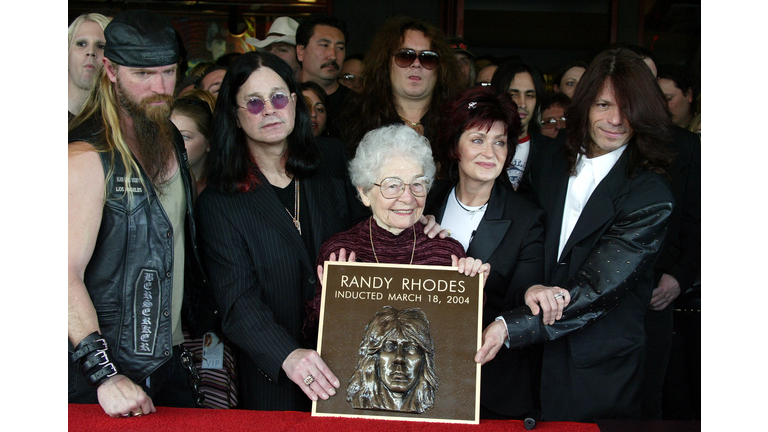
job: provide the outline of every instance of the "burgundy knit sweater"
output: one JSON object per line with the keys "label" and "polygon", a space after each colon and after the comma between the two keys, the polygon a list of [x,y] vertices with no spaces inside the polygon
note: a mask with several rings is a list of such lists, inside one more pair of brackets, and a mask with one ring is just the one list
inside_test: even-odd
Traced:
{"label": "burgundy knit sweater", "polygon": [[[424,265],[451,266],[451,254],[463,259],[466,255],[461,243],[451,238],[429,238],[424,232],[425,227],[422,223],[418,222],[411,228],[403,230],[398,236],[382,228],[371,217],[346,231],[335,235],[328,239],[322,246],[318,256],[317,265],[322,265],[329,259],[332,252],[338,256],[339,249],[344,248],[348,254],[354,251],[357,262],[377,263],[396,264],[409,264],[413,253],[413,265]],[[322,288],[321,281],[318,281],[315,298],[306,304],[307,317],[303,330],[305,336],[311,339],[316,333],[318,327]],[[414,228],[416,233],[415,252],[414,251]],[[371,235],[373,242],[373,250],[371,246]]]}

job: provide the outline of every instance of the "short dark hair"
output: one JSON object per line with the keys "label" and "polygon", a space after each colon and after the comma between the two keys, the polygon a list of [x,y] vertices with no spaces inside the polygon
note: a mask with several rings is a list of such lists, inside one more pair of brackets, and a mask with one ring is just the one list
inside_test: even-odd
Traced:
{"label": "short dark hair", "polygon": [[591,141],[590,109],[609,80],[620,111],[633,130],[634,135],[627,144],[629,159],[627,166],[627,175],[632,178],[638,169],[646,169],[665,174],[667,168],[674,158],[674,154],[671,150],[673,127],[664,96],[660,87],[641,57],[627,48],[608,49],[599,54],[588,67],[577,86],[572,102],[566,111],[567,123],[567,138],[564,150],[569,164],[569,172],[574,173],[578,154],[584,154]]}
{"label": "short dark hair", "polygon": [[565,94],[561,92],[556,92],[545,99],[541,104],[540,112],[542,112],[554,105],[558,105],[566,109],[571,103],[571,98]]}
{"label": "short dark hair", "polygon": [[227,67],[216,65],[215,65],[207,67],[195,82],[194,87],[194,88],[198,89],[202,89],[202,82],[206,76],[213,72],[220,70],[222,70],[226,71]]}
{"label": "short dark hair", "polygon": [[541,72],[536,68],[526,63],[518,61],[509,61],[501,64],[495,72],[491,82],[491,87],[500,93],[507,93],[509,88],[516,74],[526,72],[531,76],[536,93],[536,107],[531,112],[532,119],[528,125],[528,131],[538,131],[540,127],[535,119],[539,117],[541,101],[543,100],[545,94],[544,89],[544,81]]}
{"label": "short dark hair", "polygon": [[508,92],[501,92],[489,87],[474,86],[466,90],[447,102],[442,109],[437,145],[438,151],[436,157],[440,162],[441,176],[448,178],[454,182],[458,180],[459,140],[462,134],[468,129],[476,127],[484,127],[488,130],[497,122],[501,122],[506,126],[508,154],[505,162],[504,169],[508,168],[514,155],[518,137],[521,131],[521,122],[516,105]]}
{"label": "short dark hair", "polygon": [[314,14],[301,21],[297,29],[295,39],[297,45],[307,46],[314,33],[314,29],[316,25],[325,25],[339,29],[344,34],[345,43],[349,43],[349,34],[346,27],[346,23],[342,20],[335,16],[324,14]]}
{"label": "short dark hair", "polygon": [[[210,170],[208,178],[208,184],[228,193],[250,191],[260,185],[259,177],[255,174],[260,170],[249,151],[242,129],[238,127],[237,118],[238,103],[236,99],[238,91],[254,71],[263,67],[273,70],[287,85],[290,93],[295,93],[299,96],[300,91],[293,72],[289,65],[272,53],[252,51],[239,56],[229,67],[221,85],[214,112],[213,128],[213,136],[209,158]],[[304,101],[297,101],[294,128],[287,138],[288,142],[286,168],[286,172],[298,178],[305,178],[312,175],[318,167],[320,153],[312,133],[310,113]]]}

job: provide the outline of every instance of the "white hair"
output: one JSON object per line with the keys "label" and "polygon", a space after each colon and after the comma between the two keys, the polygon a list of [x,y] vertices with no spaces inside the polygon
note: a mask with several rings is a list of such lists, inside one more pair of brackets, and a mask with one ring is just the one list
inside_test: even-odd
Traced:
{"label": "white hair", "polygon": [[391,125],[375,129],[369,132],[363,137],[349,166],[350,179],[354,186],[362,188],[366,194],[379,179],[379,169],[394,157],[403,157],[412,160],[422,167],[424,175],[428,178],[430,184],[432,183],[436,170],[429,140],[419,134],[411,128],[405,125]]}

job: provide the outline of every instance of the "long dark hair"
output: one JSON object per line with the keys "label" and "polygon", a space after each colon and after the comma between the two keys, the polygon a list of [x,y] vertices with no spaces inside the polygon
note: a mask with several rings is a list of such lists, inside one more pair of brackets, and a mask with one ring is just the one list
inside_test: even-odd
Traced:
{"label": "long dark hair", "polygon": [[287,138],[288,146],[285,157],[286,172],[298,178],[305,178],[311,176],[319,166],[319,150],[312,134],[310,114],[299,89],[290,66],[278,57],[270,53],[253,51],[242,55],[235,59],[229,67],[221,85],[215,108],[209,165],[208,184],[228,193],[250,191],[260,185],[258,165],[252,156],[246,143],[244,134],[237,122],[237,93],[254,71],[262,67],[269,68],[278,74],[287,85],[290,92],[296,94],[296,115],[294,128]]}
{"label": "long dark hair", "polygon": [[533,82],[536,94],[536,106],[530,111],[531,119],[528,124],[528,132],[539,132],[540,126],[538,121],[540,112],[540,107],[545,95],[545,89],[543,77],[540,71],[532,66],[517,60],[511,60],[501,64],[494,73],[490,86],[500,93],[504,93],[508,92],[509,87],[517,74],[526,72],[530,75]]}
{"label": "long dark hair", "polygon": [[566,111],[568,133],[565,150],[570,172],[574,174],[577,156],[585,153],[591,142],[590,109],[609,80],[621,113],[634,131],[634,135],[627,144],[629,159],[627,175],[632,178],[639,167],[665,174],[676,153],[671,149],[672,137],[672,124],[667,109],[663,92],[641,57],[625,47],[603,51],[591,63],[580,80],[572,101]]}
{"label": "long dark hair", "polygon": [[441,30],[420,19],[402,16],[388,19],[376,34],[363,62],[365,66],[362,75],[362,84],[359,92],[350,96],[350,102],[342,115],[343,138],[346,142],[351,156],[353,156],[358,143],[366,133],[381,126],[401,122],[395,103],[391,79],[391,67],[395,51],[399,49],[404,41],[405,33],[409,30],[419,31],[431,40],[431,49],[439,55],[435,88],[433,92],[429,110],[422,119],[428,139],[434,144],[438,127],[439,109],[446,101],[461,91],[462,86],[460,82],[458,66],[454,54]]}
{"label": "long dark hair", "polygon": [[441,178],[448,178],[454,182],[458,180],[459,140],[462,134],[468,129],[478,127],[486,127],[489,131],[495,122],[501,122],[506,126],[508,151],[504,169],[509,166],[515,153],[517,141],[521,128],[521,122],[516,105],[507,91],[500,93],[489,87],[471,87],[446,103],[443,107],[441,117],[437,145],[438,151],[437,158],[440,162]]}
{"label": "long dark hair", "polygon": [[[301,91],[312,91],[324,106],[326,111],[326,120],[323,131],[320,136],[330,136],[330,126],[336,114],[328,103],[328,97],[323,87],[313,81],[306,81],[298,84]],[[303,95],[301,99],[304,99]]]}

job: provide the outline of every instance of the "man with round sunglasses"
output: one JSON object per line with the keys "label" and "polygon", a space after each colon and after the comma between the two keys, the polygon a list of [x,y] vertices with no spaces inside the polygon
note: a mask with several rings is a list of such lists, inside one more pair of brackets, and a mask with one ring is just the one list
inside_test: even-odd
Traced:
{"label": "man with round sunglasses", "polygon": [[272,107],[272,108],[277,110],[285,108],[288,104],[290,100],[289,96],[282,92],[277,92],[270,98],[263,100],[257,97],[251,97],[248,101],[245,106],[238,107],[245,109],[253,115],[257,115],[262,112],[268,102]]}
{"label": "man with round sunglasses", "polygon": [[463,89],[463,82],[459,74],[455,56],[444,35],[439,29],[420,19],[407,17],[397,17],[387,20],[374,37],[364,60],[363,83],[355,97],[348,102],[339,122],[351,157],[354,155],[357,145],[366,133],[381,126],[404,123],[429,139],[432,144],[436,141],[439,108],[448,99]]}

